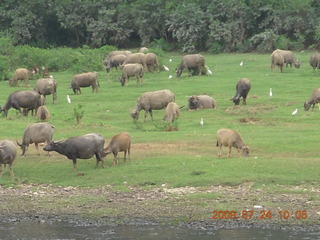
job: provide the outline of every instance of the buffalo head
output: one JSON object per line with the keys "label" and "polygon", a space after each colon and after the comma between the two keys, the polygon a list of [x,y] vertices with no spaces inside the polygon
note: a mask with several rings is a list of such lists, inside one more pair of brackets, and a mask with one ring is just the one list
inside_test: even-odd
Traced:
{"label": "buffalo head", "polygon": [[199,98],[196,96],[191,96],[191,98],[190,96],[188,100],[189,102],[189,109],[196,109],[200,106],[199,102]]}

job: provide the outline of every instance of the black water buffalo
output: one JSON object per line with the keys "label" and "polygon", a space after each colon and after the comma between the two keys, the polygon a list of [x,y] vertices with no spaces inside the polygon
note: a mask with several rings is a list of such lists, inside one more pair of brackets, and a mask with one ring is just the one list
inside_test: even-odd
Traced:
{"label": "black water buffalo", "polygon": [[20,111],[21,114],[21,108],[24,108],[30,110],[34,110],[36,111],[41,104],[41,98],[40,94],[35,91],[31,90],[19,90],[21,91],[16,91],[10,94],[7,100],[7,101],[3,107],[2,111],[3,111],[5,116],[7,116],[9,108],[14,108]]}
{"label": "black water buffalo", "polygon": [[239,80],[236,85],[236,94],[231,100],[236,104],[234,105],[239,105],[241,96],[243,99],[243,104],[246,105],[246,100],[249,90],[250,92],[251,87],[251,83],[249,79],[247,78],[243,78]]}
{"label": "black water buffalo", "polygon": [[88,159],[94,156],[95,154],[96,158],[96,169],[98,166],[100,160],[102,163],[102,167],[104,168],[103,154],[103,150],[105,142],[104,138],[100,135],[95,133],[92,133],[76,137],[72,137],[62,141],[50,141],[43,149],[46,151],[55,151],[65,156],[73,161],[73,167],[76,171],[77,162],[77,158],[84,159]]}

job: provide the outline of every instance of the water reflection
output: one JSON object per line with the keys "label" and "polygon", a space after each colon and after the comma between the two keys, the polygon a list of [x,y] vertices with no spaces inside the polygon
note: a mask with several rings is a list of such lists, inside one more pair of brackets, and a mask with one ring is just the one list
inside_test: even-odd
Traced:
{"label": "water reflection", "polygon": [[206,230],[208,229],[197,230],[186,227],[182,227],[163,225],[102,225],[96,226],[93,224],[79,225],[78,223],[66,222],[55,222],[33,221],[29,221],[0,223],[0,240],[15,240],[19,239],[23,240],[52,239],[58,240],[89,239],[102,239],[106,240],[121,239],[151,239],[156,240],[169,239],[167,240],[176,239],[192,240],[195,239],[204,240],[219,239],[223,240],[238,239],[275,239],[279,240],[284,239],[296,240],[307,239],[320,239],[320,231],[306,231],[302,229],[298,231],[286,230],[281,230],[254,228],[221,229],[215,230]]}

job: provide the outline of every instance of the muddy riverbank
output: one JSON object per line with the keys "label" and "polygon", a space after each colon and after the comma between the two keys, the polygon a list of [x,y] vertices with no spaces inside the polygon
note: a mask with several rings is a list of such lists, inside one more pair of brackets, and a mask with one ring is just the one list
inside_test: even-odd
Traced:
{"label": "muddy riverbank", "polygon": [[132,187],[127,191],[118,191],[109,186],[102,188],[57,187],[49,185],[22,184],[14,188],[0,188],[1,203],[0,210],[0,222],[17,222],[27,220],[42,222],[67,221],[76,222],[80,224],[93,224],[97,225],[110,224],[135,224],[139,225],[168,224],[189,227],[195,229],[215,229],[224,228],[257,227],[281,229],[283,228],[320,230],[320,211],[319,202],[312,199],[313,194],[318,194],[320,190],[313,188],[300,191],[296,189],[288,189],[287,193],[271,193],[266,189],[252,189],[249,184],[235,187],[215,186],[208,188],[198,187],[168,188],[164,186],[160,188],[140,189]]}

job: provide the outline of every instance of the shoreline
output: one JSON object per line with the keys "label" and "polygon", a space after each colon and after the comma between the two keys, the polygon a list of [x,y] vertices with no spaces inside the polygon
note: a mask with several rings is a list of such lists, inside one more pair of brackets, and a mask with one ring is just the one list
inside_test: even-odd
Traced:
{"label": "shoreline", "polygon": [[[263,199],[270,194],[263,195],[260,189],[251,192],[250,197],[246,191],[246,200],[242,199],[239,192],[248,190],[248,186],[227,187],[219,186],[212,186],[208,188],[199,187],[169,188],[157,188],[143,189],[133,188],[128,192],[116,191],[110,186],[98,188],[57,187],[49,185],[42,185],[21,185],[17,188],[0,188],[0,194],[2,198],[2,203],[0,207],[0,222],[40,221],[61,221],[76,222],[80,224],[108,224],[151,225],[155,224],[174,225],[196,229],[247,228],[252,227],[282,229],[303,229],[316,231],[320,230],[320,217],[317,212],[318,204],[301,205],[302,195],[297,202],[298,196],[286,195],[287,202],[282,202],[286,208],[281,209],[292,212],[307,208],[308,215],[307,219],[297,219],[292,216],[287,219],[280,219],[278,213],[280,207],[269,206]],[[222,209],[223,207],[226,213],[228,209],[234,209],[238,214],[236,219],[230,219],[222,218],[213,219],[213,211]],[[254,206],[255,199],[259,196],[264,210],[248,209],[248,206]],[[252,218],[242,219],[239,214],[242,211],[254,211]],[[270,211],[273,216],[262,219],[260,211]],[[271,200],[277,197],[281,200],[283,196],[281,194],[272,196]]]}

